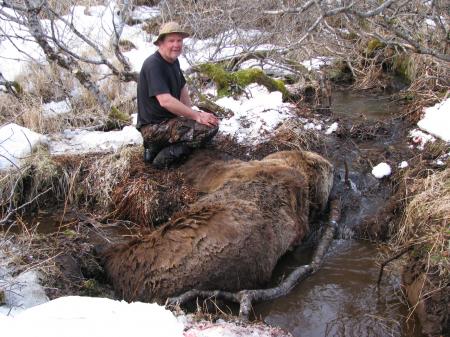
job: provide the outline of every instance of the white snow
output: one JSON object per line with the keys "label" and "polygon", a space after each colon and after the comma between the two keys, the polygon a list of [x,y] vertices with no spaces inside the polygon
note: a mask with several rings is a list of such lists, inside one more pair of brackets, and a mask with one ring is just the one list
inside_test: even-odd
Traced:
{"label": "white snow", "polygon": [[156,304],[152,304],[136,302],[130,303],[103,298],[70,296],[59,298],[26,310],[13,317],[0,317],[2,328],[2,335],[9,336],[29,336],[56,337],[63,336],[68,337],[91,336],[121,336],[137,336],[182,337],[184,327],[171,312]]}
{"label": "white snow", "polygon": [[434,142],[435,140],[436,139],[432,136],[417,129],[411,129],[409,133],[409,137],[410,137],[413,144],[417,146],[420,150],[423,150],[426,143],[429,142]]}
{"label": "white snow", "polygon": [[57,102],[53,101],[46,103],[42,105],[42,113],[43,117],[55,117],[62,114],[66,114],[70,112],[72,109],[70,102],[67,99],[62,101]]}
{"label": "white snow", "polygon": [[380,179],[391,174],[391,167],[386,163],[382,162],[377,165],[372,169],[372,173],[376,178]]}
{"label": "white snow", "polygon": [[96,297],[67,296],[58,298],[43,304],[35,306],[13,316],[7,316],[0,314],[0,320],[2,335],[9,336],[63,337],[97,336],[121,337],[127,336],[182,337],[238,337],[242,336],[257,337],[287,337],[292,336],[278,328],[273,328],[262,323],[250,324],[235,323],[219,320],[215,323],[207,321],[198,321],[190,316],[183,316],[175,317],[170,311],[155,303],[128,302]]}
{"label": "white snow", "polygon": [[450,142],[450,97],[442,102],[430,107],[424,109],[424,116],[417,124],[419,128],[431,134],[436,137],[440,138],[445,141]]}
{"label": "white snow", "polygon": [[183,56],[179,58],[182,70],[187,70],[191,64],[197,64],[212,61],[216,61],[232,57],[244,53],[249,53],[257,51],[268,51],[281,50],[281,48],[275,45],[269,44],[261,44],[253,45],[251,41],[264,35],[263,32],[256,30],[247,30],[237,29],[219,33],[216,37],[203,40],[199,40],[192,38],[185,39]]}
{"label": "white snow", "polygon": [[37,145],[47,143],[47,137],[23,127],[13,123],[10,123],[0,128],[0,170],[8,169],[12,167],[20,167],[20,160],[25,158],[30,155]]}
{"label": "white snow", "polygon": [[268,75],[276,77],[280,77],[290,75],[294,75],[295,73],[291,71],[284,66],[278,63],[274,60],[267,59],[261,60],[254,59],[250,59],[241,63],[239,67],[241,69],[246,69],[255,68],[263,70]]}
{"label": "white snow", "polygon": [[225,97],[216,101],[217,104],[234,112],[234,116],[229,119],[225,119],[220,122],[219,129],[221,133],[234,136],[238,142],[249,144],[255,144],[268,138],[271,134],[281,122],[292,116],[290,111],[294,107],[289,103],[283,103],[281,91],[269,92],[265,87],[255,84],[251,84],[245,90],[247,93],[238,99],[231,97]]}
{"label": "white snow", "polygon": [[301,64],[306,67],[309,71],[313,70],[317,70],[321,68],[320,67],[330,63],[332,60],[332,58],[321,56],[323,57],[318,57],[303,61]]}
{"label": "white snow", "polygon": [[[0,15],[0,30],[4,36],[12,36],[11,39],[4,39],[0,40],[0,48],[1,52],[0,71],[2,73],[6,80],[15,80],[18,75],[24,71],[31,61],[43,62],[44,58],[44,55],[41,49],[31,36],[28,30],[14,22],[5,20]],[[13,10],[2,7],[2,10],[7,14],[14,17],[17,16]],[[18,38],[14,38],[17,34]]]}
{"label": "white snow", "polygon": [[398,168],[403,169],[403,168],[407,168],[409,165],[407,161],[402,161],[398,166]]}
{"label": "white snow", "polygon": [[432,19],[429,18],[425,19],[425,21],[426,25],[430,27],[435,28],[436,24],[435,23]]}
{"label": "white snow", "polygon": [[49,145],[50,153],[53,154],[76,153],[99,152],[105,152],[116,151],[121,148],[128,145],[141,145],[143,141],[141,134],[134,126],[125,126],[122,130],[118,131],[103,132],[99,131],[75,130],[65,130],[64,133],[58,135],[54,135],[50,138]]}
{"label": "white snow", "polygon": [[329,126],[325,132],[325,134],[329,135],[330,134],[334,132],[338,129],[338,124],[339,123],[335,122],[333,123]]}
{"label": "white snow", "polygon": [[160,10],[158,7],[140,6],[135,8],[134,8],[131,15],[132,19],[144,21],[144,20],[148,20],[161,15]]}
{"label": "white snow", "polygon": [[40,276],[38,272],[34,270],[27,271],[18,275],[18,276],[13,277],[8,270],[0,267],[0,288],[4,289],[5,297],[5,305],[0,306],[0,315],[9,315],[14,316],[22,312],[26,309],[44,303],[48,301],[48,297],[46,296],[44,288],[40,285],[39,280]]}
{"label": "white snow", "polygon": [[319,130],[319,132],[322,128],[322,125],[314,123],[315,122],[306,122],[303,126],[304,129],[307,130],[313,129],[314,130]]}

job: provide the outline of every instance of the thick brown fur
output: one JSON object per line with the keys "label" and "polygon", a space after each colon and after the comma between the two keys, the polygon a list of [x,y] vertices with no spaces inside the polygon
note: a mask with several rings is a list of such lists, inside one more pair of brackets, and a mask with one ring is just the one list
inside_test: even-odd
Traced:
{"label": "thick brown fur", "polygon": [[174,296],[193,288],[200,289],[220,289],[232,291],[260,287],[268,281],[279,258],[300,241],[309,232],[308,222],[311,210],[324,210],[332,184],[332,165],[320,156],[309,152],[286,151],[270,155],[260,161],[211,161],[202,153],[195,154],[182,168],[188,181],[205,194],[187,210],[175,215],[172,220],[151,234],[123,245],[112,246],[105,254],[105,268],[118,295],[129,301],[153,301],[164,302],[167,297]]}

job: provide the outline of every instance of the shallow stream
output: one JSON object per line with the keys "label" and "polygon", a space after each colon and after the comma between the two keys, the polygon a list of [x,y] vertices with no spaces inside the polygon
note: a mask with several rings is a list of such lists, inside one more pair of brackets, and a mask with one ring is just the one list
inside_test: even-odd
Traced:
{"label": "shallow stream", "polygon": [[[255,314],[265,322],[285,329],[297,337],[328,337],[343,336],[366,337],[409,336],[416,337],[421,336],[419,326],[413,316],[407,324],[402,323],[408,314],[407,307],[400,294],[399,276],[385,276],[379,291],[377,287],[378,267],[376,263],[377,250],[375,245],[369,243],[352,240],[335,240],[320,270],[302,282],[286,296],[270,302],[266,302],[255,306]],[[278,272],[283,271],[287,273],[298,264],[306,263],[303,249],[299,249],[283,261]]]}
{"label": "shallow stream", "polygon": [[[361,166],[356,164],[370,157],[382,161],[393,152],[402,153],[407,149],[405,131],[390,117],[401,109],[386,96],[369,97],[345,92],[338,92],[333,95],[332,118],[348,123],[365,121],[369,123],[381,122],[387,125],[386,135],[365,141],[344,140],[336,138],[332,138],[334,152],[329,155],[337,170],[343,176],[342,161],[351,162],[349,175],[353,188],[349,193],[353,193],[356,203],[343,209],[339,236],[348,239],[338,239],[334,241],[320,270],[303,281],[286,296],[272,301],[258,304],[254,308],[256,317],[267,323],[284,328],[296,337],[355,336],[353,337],[421,336],[419,323],[413,315],[406,323],[408,308],[401,294],[400,271],[393,267],[396,273],[385,273],[381,288],[376,288],[379,269],[377,262],[378,250],[376,245],[368,242],[351,239],[351,234],[363,220],[373,216],[384,207],[388,190],[368,172],[362,172]],[[274,273],[274,283],[300,265],[307,264],[311,257],[312,251],[311,247],[300,247],[293,252],[284,257]]]}

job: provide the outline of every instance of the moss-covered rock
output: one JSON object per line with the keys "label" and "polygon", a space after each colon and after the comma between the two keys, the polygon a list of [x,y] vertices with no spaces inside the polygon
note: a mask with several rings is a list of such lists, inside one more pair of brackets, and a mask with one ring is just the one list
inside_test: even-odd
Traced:
{"label": "moss-covered rock", "polygon": [[217,64],[206,63],[199,66],[198,70],[216,83],[219,97],[241,93],[245,87],[252,83],[256,83],[265,86],[270,92],[279,91],[283,94],[283,99],[288,99],[290,95],[284,84],[284,82],[280,80],[276,80],[266,75],[262,70],[255,68],[246,69],[233,72],[228,72],[221,66]]}
{"label": "moss-covered rock", "polygon": [[354,80],[352,71],[351,70],[346,62],[342,61],[334,61],[331,66],[326,69],[326,72],[327,78],[336,83],[346,83],[350,82]]}

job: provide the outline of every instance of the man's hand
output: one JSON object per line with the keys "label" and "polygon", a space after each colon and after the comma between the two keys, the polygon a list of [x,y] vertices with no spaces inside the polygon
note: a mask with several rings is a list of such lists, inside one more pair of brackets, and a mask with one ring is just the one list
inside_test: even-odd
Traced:
{"label": "man's hand", "polygon": [[219,120],[217,117],[210,113],[202,111],[199,111],[199,112],[197,115],[195,120],[200,124],[203,124],[208,126],[211,127],[217,126],[219,124]]}

